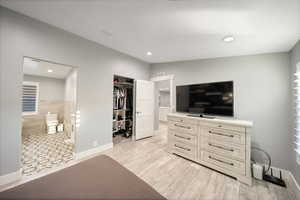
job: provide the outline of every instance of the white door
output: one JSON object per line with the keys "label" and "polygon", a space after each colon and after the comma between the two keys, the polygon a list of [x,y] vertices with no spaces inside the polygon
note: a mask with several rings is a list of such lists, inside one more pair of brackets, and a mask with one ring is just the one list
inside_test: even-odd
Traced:
{"label": "white door", "polygon": [[135,80],[135,97],[136,95],[135,102],[136,106],[135,109],[135,139],[137,140],[152,136],[154,135],[154,83],[150,81],[139,80]]}

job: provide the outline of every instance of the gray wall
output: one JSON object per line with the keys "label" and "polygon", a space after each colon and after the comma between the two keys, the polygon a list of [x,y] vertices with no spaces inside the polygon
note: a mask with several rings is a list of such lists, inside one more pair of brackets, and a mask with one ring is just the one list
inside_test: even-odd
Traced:
{"label": "gray wall", "polygon": [[177,62],[152,65],[151,72],[152,76],[156,76],[160,73],[170,74],[174,74],[174,84],[177,85],[234,80],[234,110],[236,119],[250,120],[254,122],[252,137],[252,144],[261,147],[271,154],[273,161],[273,165],[281,168],[290,169],[290,151],[288,150],[290,145],[289,128],[289,114],[290,94],[289,90],[290,86],[289,73],[289,57],[288,53],[278,53],[274,54],[269,54],[249,56],[232,57],[226,58],[209,59],[181,62]]}
{"label": "gray wall", "polygon": [[63,79],[58,79],[45,77],[39,76],[28,75],[24,75],[23,79],[24,81],[37,82],[39,83],[39,100],[44,100],[51,101],[60,100],[64,101],[65,93],[65,80]]}
{"label": "gray wall", "polygon": [[[296,127],[295,120],[297,120],[293,117],[296,115],[295,108],[295,103],[294,98],[292,98],[291,103],[291,108],[290,106],[291,112],[291,129],[290,134],[291,132],[290,138],[291,136],[290,147],[292,148],[291,151],[291,156],[289,157],[291,160],[292,165],[291,166],[291,170],[299,185],[300,183],[300,164],[299,166],[296,162],[296,152],[293,150],[296,148],[294,142],[296,139],[295,137],[296,133],[294,128]],[[294,88],[295,84],[294,83],[295,78],[294,74],[296,71],[296,67],[297,63],[300,63],[300,40],[299,40],[290,53],[291,67],[291,88]],[[290,89],[291,93],[290,96],[294,96],[293,92],[295,92],[295,90]]]}
{"label": "gray wall", "polygon": [[107,144],[112,142],[112,84],[113,74],[126,76],[137,79],[149,79],[149,64],[100,45],[41,22],[32,19],[11,11],[7,9],[0,7],[0,44],[1,52],[0,100],[0,175],[14,172],[20,168],[21,134],[21,96],[23,56],[27,56],[69,65],[78,67],[78,101],[81,112],[81,124],[76,139],[76,151],[81,152],[93,148],[92,144],[96,139],[99,145]]}

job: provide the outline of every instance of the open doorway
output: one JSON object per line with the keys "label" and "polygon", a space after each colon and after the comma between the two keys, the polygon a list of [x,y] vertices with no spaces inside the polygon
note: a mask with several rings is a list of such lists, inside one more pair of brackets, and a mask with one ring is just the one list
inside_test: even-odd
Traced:
{"label": "open doorway", "polygon": [[55,63],[32,58],[24,57],[23,66],[23,82],[22,105],[22,156],[21,160],[22,166],[22,172],[24,176],[31,176],[65,164],[73,160],[74,155],[76,128],[75,124],[77,105],[77,68]]}
{"label": "open doorway", "polygon": [[113,131],[112,129],[113,143],[115,145],[124,142],[132,141],[133,137],[133,122],[134,116],[133,118],[134,104],[134,79],[129,78],[120,76],[114,75],[113,80]]}
{"label": "open doorway", "polygon": [[173,75],[166,75],[164,76],[158,76],[151,79],[155,84],[155,116],[154,129],[159,131],[160,132],[166,132],[167,126],[167,115],[173,111]]}

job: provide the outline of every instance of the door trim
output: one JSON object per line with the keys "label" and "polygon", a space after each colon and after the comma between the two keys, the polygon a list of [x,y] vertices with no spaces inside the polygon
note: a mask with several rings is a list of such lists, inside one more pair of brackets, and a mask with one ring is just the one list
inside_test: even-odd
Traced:
{"label": "door trim", "polygon": [[173,98],[174,88],[174,75],[170,74],[172,75],[153,76],[155,77],[150,78],[150,81],[157,82],[166,80],[170,80],[170,112],[173,113],[175,111]]}

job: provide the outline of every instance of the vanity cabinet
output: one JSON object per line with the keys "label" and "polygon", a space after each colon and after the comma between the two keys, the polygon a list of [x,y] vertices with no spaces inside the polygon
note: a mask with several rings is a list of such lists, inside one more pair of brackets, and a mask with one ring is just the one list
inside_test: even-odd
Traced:
{"label": "vanity cabinet", "polygon": [[250,153],[251,147],[251,137],[250,133],[252,125],[252,122],[239,120],[221,119],[212,119],[192,117],[181,114],[173,113],[168,115],[168,151],[172,153],[188,159],[210,168],[228,175],[234,177],[241,182],[250,185],[252,184],[251,171]]}

